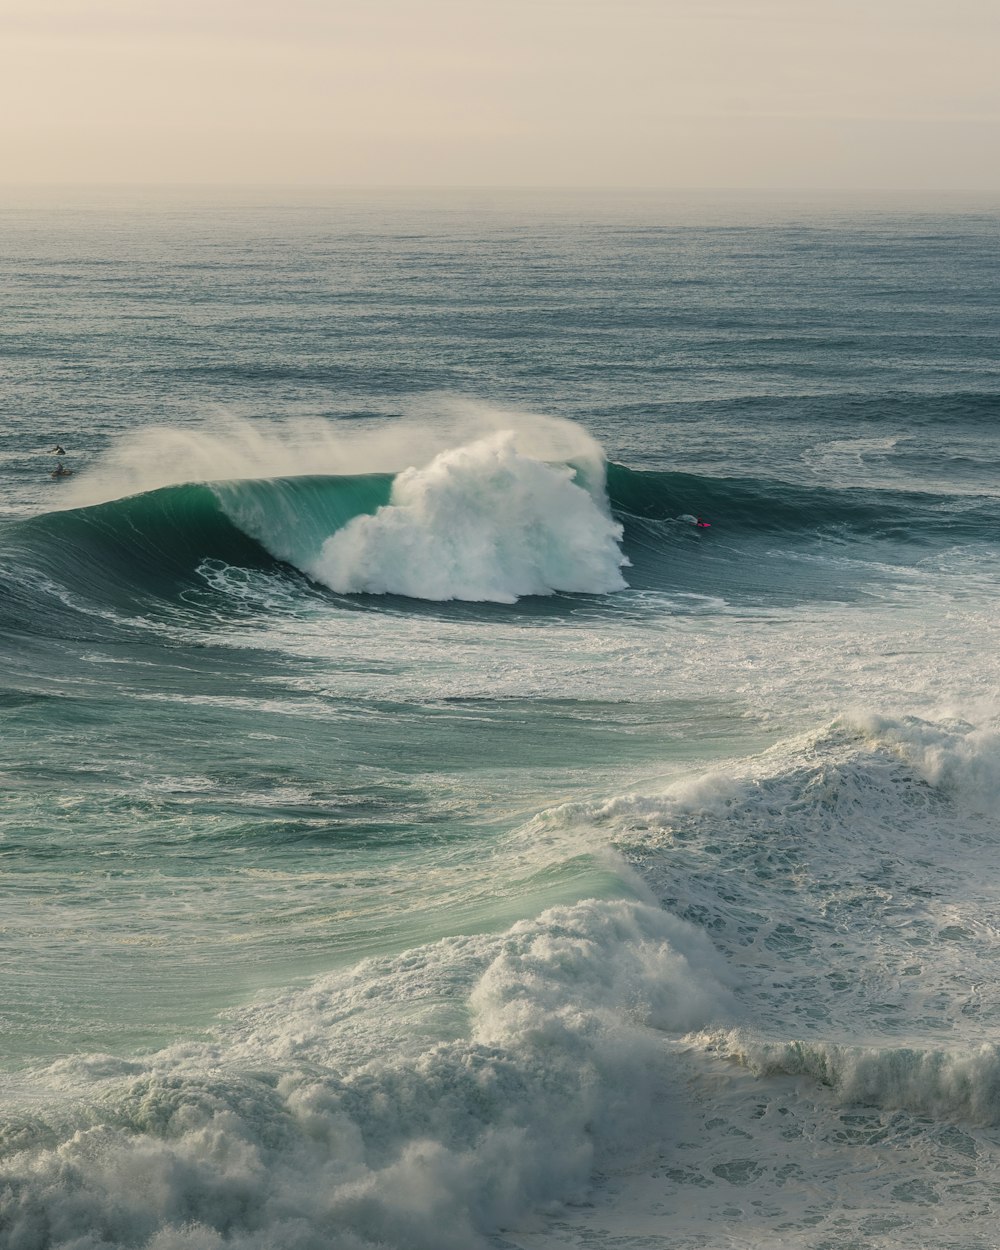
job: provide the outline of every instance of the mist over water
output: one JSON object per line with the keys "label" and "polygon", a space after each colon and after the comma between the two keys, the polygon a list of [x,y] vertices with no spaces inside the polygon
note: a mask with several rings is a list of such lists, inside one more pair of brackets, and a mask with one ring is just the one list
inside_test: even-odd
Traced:
{"label": "mist over water", "polygon": [[[281,207],[258,202],[7,211],[8,424],[0,471],[3,954],[0,1246],[7,1250],[448,1250],[579,1247],[990,1247],[999,1171],[996,815],[1000,778],[996,597],[999,533],[994,214],[761,205],[696,213],[660,202],[400,203],[349,200]],[[49,479],[56,440],[75,476]]]}
{"label": "mist over water", "polygon": [[221,408],[183,427],[152,424],[112,438],[90,471],[61,491],[60,503],[81,506],[187,482],[395,472],[413,466],[422,467],[447,450],[502,432],[515,434],[521,451],[534,459],[599,466],[604,460],[597,440],[575,421],[448,394],[435,394],[426,398],[406,397],[407,415],[351,423],[291,415],[249,420],[230,408]]}

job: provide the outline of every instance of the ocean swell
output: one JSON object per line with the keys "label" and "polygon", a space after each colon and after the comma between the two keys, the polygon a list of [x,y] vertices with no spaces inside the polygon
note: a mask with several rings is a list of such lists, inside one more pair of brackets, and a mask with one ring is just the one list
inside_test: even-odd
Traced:
{"label": "ocean swell", "polygon": [[568,591],[599,594],[626,588],[621,569],[630,562],[619,547],[624,531],[609,513],[602,472],[589,463],[579,468],[539,460],[517,450],[514,433],[504,432],[443,452],[423,467],[392,474],[281,477],[172,485],[111,501],[30,518],[12,527],[12,582],[38,586],[41,575],[90,599],[141,607],[144,594],[168,600],[204,582],[199,570],[206,561],[240,568],[277,570],[279,561],[338,593],[396,594],[418,599],[512,602],[523,596]]}

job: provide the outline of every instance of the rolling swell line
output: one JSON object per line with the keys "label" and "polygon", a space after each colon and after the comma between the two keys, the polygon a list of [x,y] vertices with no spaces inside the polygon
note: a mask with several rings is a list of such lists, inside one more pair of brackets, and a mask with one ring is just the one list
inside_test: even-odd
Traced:
{"label": "rolling swell line", "polygon": [[42,573],[59,584],[94,592],[115,593],[130,589],[170,597],[188,582],[199,561],[208,555],[251,566],[260,566],[266,558],[260,547],[228,520],[210,488],[199,483],[162,489],[101,504],[26,519],[11,526],[14,537],[13,552],[31,571]]}
{"label": "rolling swell line", "polygon": [[809,536],[834,528],[861,536],[919,542],[931,537],[995,538],[1000,519],[997,501],[987,497],[954,497],[923,492],[862,488],[834,488],[755,478],[722,478],[677,472],[634,471],[613,462],[608,467],[608,492],[613,511],[623,519],[674,520],[686,513],[704,515],[728,531]]}
{"label": "rolling swell line", "polygon": [[[292,568],[310,575],[326,541],[356,518],[374,515],[391,500],[395,475],[380,473],[348,476],[310,476],[200,483],[169,486],[105,503],[18,520],[8,524],[3,619],[8,628],[25,628],[41,600],[52,602],[51,587],[61,587],[108,606],[140,610],[152,600],[172,602],[192,586],[204,587],[197,571],[206,559],[239,568],[268,571]],[[606,469],[610,509],[624,527],[623,549],[633,564],[628,580],[632,587],[674,584],[698,592],[724,593],[741,546],[755,535],[804,542],[819,535],[926,545],[935,541],[994,540],[1000,529],[1000,506],[994,499],[872,489],[840,489],[755,478],[723,478],[688,473],[637,471],[611,462]],[[701,535],[675,523],[686,514],[702,513],[713,522],[709,545],[683,541]]]}

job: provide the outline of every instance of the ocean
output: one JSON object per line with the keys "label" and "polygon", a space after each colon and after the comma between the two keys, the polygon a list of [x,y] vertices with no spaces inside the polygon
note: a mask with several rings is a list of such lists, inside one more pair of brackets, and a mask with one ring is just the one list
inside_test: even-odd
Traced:
{"label": "ocean", "polygon": [[0,1247],[4,1250],[817,1250],[995,1250],[1000,1244],[1000,624],[1000,201],[983,198],[491,191],[111,190],[6,192],[0,205]]}

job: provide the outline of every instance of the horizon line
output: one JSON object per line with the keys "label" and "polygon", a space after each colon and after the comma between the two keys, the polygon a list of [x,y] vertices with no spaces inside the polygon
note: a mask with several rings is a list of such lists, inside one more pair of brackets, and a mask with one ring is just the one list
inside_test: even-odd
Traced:
{"label": "horizon line", "polygon": [[133,180],[65,181],[55,180],[7,181],[0,179],[0,192],[57,191],[173,191],[342,193],[438,193],[493,194],[522,193],[630,195],[734,195],[767,197],[792,195],[809,197],[888,196],[1000,197],[1000,186],[893,186],[873,185],[839,186],[782,185],[770,186],[702,184],[679,185],[649,184],[528,183],[367,183],[175,180],[169,181]]}

